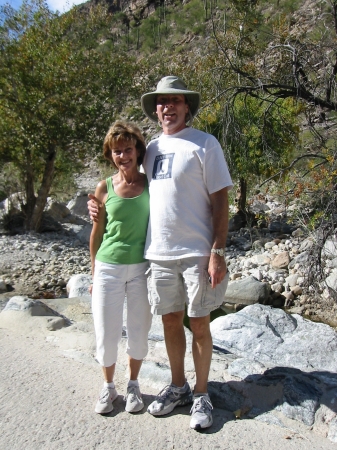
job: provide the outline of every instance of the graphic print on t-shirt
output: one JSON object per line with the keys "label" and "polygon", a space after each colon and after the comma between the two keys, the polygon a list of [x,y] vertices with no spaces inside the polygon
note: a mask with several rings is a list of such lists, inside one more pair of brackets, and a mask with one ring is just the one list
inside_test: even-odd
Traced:
{"label": "graphic print on t-shirt", "polygon": [[172,154],[159,155],[155,157],[154,165],[153,168],[152,179],[156,180],[161,179],[173,178],[172,177],[172,166],[175,153],[170,153]]}

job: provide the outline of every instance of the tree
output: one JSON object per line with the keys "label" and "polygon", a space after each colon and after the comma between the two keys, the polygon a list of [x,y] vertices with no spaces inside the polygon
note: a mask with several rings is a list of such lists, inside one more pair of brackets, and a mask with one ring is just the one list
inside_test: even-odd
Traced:
{"label": "tree", "polygon": [[[288,174],[288,194],[302,199],[302,207],[298,209],[302,217],[302,224],[314,231],[315,243],[309,253],[307,280],[308,293],[315,289],[319,295],[323,291],[326,275],[326,267],[322,257],[324,244],[328,238],[335,238],[336,228],[337,144],[336,140],[337,108],[337,0],[320,0],[311,2],[308,9],[308,2],[304,2],[300,5],[281,0],[277,2],[278,10],[272,10],[262,27],[259,14],[268,2],[260,0],[255,6],[244,0],[231,3],[246,3],[246,10],[242,10],[231,16],[232,22],[224,25],[218,18],[213,21],[213,32],[217,44],[218,56],[216,71],[228,74],[229,71],[236,76],[227,85],[223,84],[211,101],[217,101],[219,97],[227,99],[223,117],[228,119],[227,111],[235,111],[238,99],[251,98],[265,106],[264,116],[269,118],[273,110],[268,106],[289,100],[301,110],[301,141],[291,161],[285,159],[279,169],[265,181]],[[233,127],[226,127],[229,138]],[[337,299],[337,294],[330,289],[330,293]]]}
{"label": "tree", "polygon": [[86,16],[85,27],[78,9],[74,8],[64,15],[53,14],[41,0],[25,1],[18,12],[7,6],[1,9],[0,54],[0,165],[10,162],[18,169],[24,189],[25,197],[22,207],[25,217],[25,229],[38,231],[47,197],[54,182],[60,174],[72,174],[82,163],[86,152],[96,150],[102,143],[103,134],[127,97],[136,65],[122,53],[116,54],[105,52],[98,42],[99,31],[110,21],[106,11],[100,7],[92,8]]}
{"label": "tree", "polygon": [[[337,71],[336,36],[328,30],[337,30],[336,1],[320,1],[313,4],[314,14],[310,15],[312,10],[299,9],[282,0],[274,9],[267,1],[231,0],[224,11],[217,7],[213,12],[212,21],[214,42],[210,39],[200,58],[195,58],[190,85],[202,93],[202,103],[198,126],[216,135],[223,144],[234,178],[238,177],[243,187],[247,185],[247,179],[278,177],[294,169],[294,164],[303,169],[303,175],[321,165],[336,161],[335,157],[327,158],[327,151],[332,157],[335,151],[334,131],[336,123],[336,75]],[[243,209],[246,193],[242,193],[243,202],[238,209]],[[267,2],[269,7],[266,15]]]}
{"label": "tree", "polygon": [[[250,6],[243,14],[237,16],[236,24],[241,21],[239,33],[235,31],[233,23],[223,30],[219,27],[219,23],[214,21],[214,34],[220,56],[218,64],[236,74],[236,81],[227,86],[222,94],[226,96],[228,104],[233,104],[237,95],[243,94],[260,99],[267,105],[280,99],[293,99],[301,103],[307,120],[306,126],[317,139],[311,143],[310,151],[317,153],[317,146],[324,147],[324,135],[329,129],[329,136],[336,125],[337,97],[337,86],[336,82],[337,64],[337,0],[320,0],[313,3],[309,10],[305,9],[286,11],[287,2],[278,2],[279,12],[268,19],[268,31],[262,27],[256,5]],[[242,0],[238,3],[249,3],[248,1]],[[266,1],[261,1],[262,8]]]}
{"label": "tree", "polygon": [[249,184],[254,184],[276,173],[289,162],[294,153],[299,141],[298,106],[291,100],[280,100],[268,104],[253,97],[238,95],[232,104],[226,104],[218,102],[202,110],[199,116],[199,126],[217,137],[225,151],[232,177],[238,181],[238,198],[237,209],[242,213],[246,213],[247,188]]}

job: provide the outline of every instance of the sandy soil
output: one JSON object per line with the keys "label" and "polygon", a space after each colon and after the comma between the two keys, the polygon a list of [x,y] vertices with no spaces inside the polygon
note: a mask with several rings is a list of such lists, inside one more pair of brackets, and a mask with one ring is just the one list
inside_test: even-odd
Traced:
{"label": "sandy soil", "polygon": [[[63,356],[60,350],[42,335],[1,328],[0,333],[0,379],[1,393],[0,422],[1,426],[0,443],[0,450],[66,449],[70,450],[83,449],[154,449],[158,450],[175,449],[226,449],[230,450],[251,449],[256,450],[303,449],[336,449],[337,445],[313,433],[308,427],[289,421],[286,428],[267,424],[254,420],[235,420],[230,412],[220,409],[214,409],[214,424],[209,430],[199,433],[189,428],[189,407],[178,408],[168,416],[156,418],[144,411],[134,415],[125,412],[123,398],[126,382],[124,369],[117,371],[115,380],[119,395],[113,412],[106,416],[101,416],[94,413],[94,405],[102,383],[100,367]],[[156,392],[150,387],[142,385],[146,407],[152,401]],[[125,359],[125,354],[119,357]]]}

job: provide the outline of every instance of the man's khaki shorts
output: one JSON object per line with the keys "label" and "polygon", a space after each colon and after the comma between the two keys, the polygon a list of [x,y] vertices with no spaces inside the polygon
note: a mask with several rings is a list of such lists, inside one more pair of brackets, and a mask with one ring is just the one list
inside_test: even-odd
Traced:
{"label": "man's khaki shorts", "polygon": [[192,257],[173,260],[159,261],[150,261],[150,267],[147,273],[148,294],[152,313],[158,315],[163,315],[184,310],[187,304],[187,313],[189,317],[203,317],[208,315],[212,311],[220,306],[224,301],[224,297],[228,283],[229,273],[227,273],[223,281],[213,289],[210,284],[208,271],[209,257]]}

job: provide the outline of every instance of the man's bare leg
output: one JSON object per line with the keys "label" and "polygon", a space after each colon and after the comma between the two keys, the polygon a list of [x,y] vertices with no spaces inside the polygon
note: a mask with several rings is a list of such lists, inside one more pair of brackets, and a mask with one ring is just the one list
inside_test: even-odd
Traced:
{"label": "man's bare leg", "polygon": [[186,339],[183,325],[184,311],[177,312],[171,313],[162,316],[164,331],[165,342],[169,359],[172,376],[172,383],[179,387],[183,387],[185,383],[184,361],[186,349]]}
{"label": "man's bare leg", "polygon": [[194,390],[194,394],[207,392],[207,385],[212,356],[212,339],[210,331],[210,315],[198,318],[190,318],[190,325],[193,336],[192,350],[196,374],[196,382]]}
{"label": "man's bare leg", "polygon": [[207,394],[207,385],[211,361],[212,355],[212,339],[209,326],[210,320],[210,315],[199,318],[190,318],[190,324],[193,335],[192,349],[196,375],[196,383],[194,389],[194,399],[193,406],[191,410],[191,416],[190,427],[193,429],[199,430],[210,427],[213,423],[212,412],[212,405]]}

